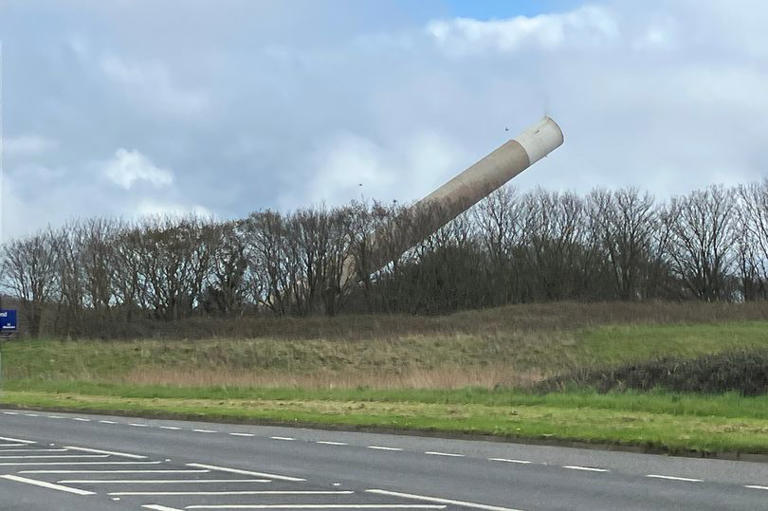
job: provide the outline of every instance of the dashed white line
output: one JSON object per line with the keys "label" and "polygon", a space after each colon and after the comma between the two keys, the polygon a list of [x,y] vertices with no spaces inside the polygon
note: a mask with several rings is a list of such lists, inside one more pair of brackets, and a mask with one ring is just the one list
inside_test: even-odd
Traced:
{"label": "dashed white line", "polygon": [[216,433],[218,432],[214,430],[204,429],[194,429],[191,431],[201,433]]}
{"label": "dashed white line", "polygon": [[99,420],[99,423],[103,424],[107,424],[112,425],[117,424],[117,422],[108,420]]}
{"label": "dashed white line", "polygon": [[255,435],[250,433],[231,432],[228,434],[232,436],[245,437],[254,437]]}
{"label": "dashed white line", "polygon": [[210,470],[206,470],[162,469],[157,470],[27,470],[19,471],[19,473],[26,474],[157,474],[161,473],[165,474],[198,473],[210,473]]}
{"label": "dashed white line", "polygon": [[703,482],[703,480],[699,479],[672,476],[653,474],[649,474],[645,476],[648,478],[653,478],[660,479],[677,481],[692,482]]}
{"label": "dashed white line", "polygon": [[67,459],[98,458],[108,458],[110,455],[94,454],[81,455],[69,454],[57,454],[55,455],[22,455],[0,456],[0,459],[4,460],[17,459]]}
{"label": "dashed white line", "polygon": [[65,452],[68,450],[63,448],[48,449],[42,448],[44,449],[4,449],[0,450],[0,453],[21,452],[25,453],[36,452]]}
{"label": "dashed white line", "polygon": [[154,465],[162,463],[162,461],[127,462],[92,461],[94,462],[6,462],[0,463],[0,466],[45,466],[68,465],[72,466],[85,465]]}
{"label": "dashed white line", "polygon": [[13,443],[2,443],[4,444],[0,444],[0,447],[21,447],[29,444]]}
{"label": "dashed white line", "polygon": [[349,495],[354,493],[354,491],[333,491],[329,490],[311,491],[274,490],[262,491],[255,491],[246,490],[244,491],[170,491],[165,492],[161,491],[155,492],[111,492],[107,495],[114,496],[226,496],[249,495]]}
{"label": "dashed white line", "polygon": [[50,419],[62,419],[65,417],[54,415],[50,415],[46,417]]}
{"label": "dashed white line", "polygon": [[404,450],[402,448],[394,447],[383,446],[369,445],[371,446],[367,446],[367,448],[375,450],[392,451],[400,451]]}
{"label": "dashed white line", "polygon": [[455,457],[463,457],[466,455],[462,454],[454,453],[450,453],[435,451],[427,451],[423,454],[440,456]]}
{"label": "dashed white line", "polygon": [[19,413],[17,412],[7,411],[2,412],[7,415],[19,415]]}
{"label": "dashed white line", "polygon": [[91,422],[91,419],[87,418],[77,417],[75,417],[71,419],[75,421],[87,422]]}
{"label": "dashed white line", "polygon": [[763,490],[767,490],[768,492],[768,487],[764,486],[756,485],[745,485],[745,488]]}
{"label": "dashed white line", "polygon": [[348,444],[344,442],[328,441],[316,441],[317,444],[329,445],[334,446],[344,446],[348,445]]}
{"label": "dashed white line", "polygon": [[507,463],[520,464],[530,464],[533,462],[526,460],[511,459],[501,458],[488,458],[489,461],[503,462]]}
{"label": "dashed white line", "polygon": [[159,426],[160,429],[168,430],[177,431],[181,429],[180,427],[170,426]]}
{"label": "dashed white line", "polygon": [[134,484],[138,485],[143,484],[201,484],[230,483],[267,483],[272,481],[269,479],[185,479],[163,480],[150,479],[148,480],[97,480],[88,479],[84,480],[62,480],[57,483],[64,484]]}
{"label": "dashed white line", "polygon": [[93,495],[96,493],[88,491],[47,482],[11,475],[2,475],[1,478],[17,482],[59,491],[71,493],[82,496]]}
{"label": "dashed white line", "polygon": [[594,467],[580,466],[570,465],[566,465],[568,466],[563,466],[563,468],[573,470],[585,471],[596,472],[609,472],[609,470],[607,469],[600,468]]}
{"label": "dashed white line", "polygon": [[424,505],[402,504],[230,504],[226,505],[194,505],[188,506],[184,509],[445,509],[446,505]]}
{"label": "dashed white line", "polygon": [[482,504],[478,503],[427,496],[403,493],[378,489],[370,489],[365,492],[376,494],[431,502],[443,504],[454,505],[484,510],[487,511],[523,511],[518,509]]}
{"label": "dashed white line", "polygon": [[129,426],[136,427],[149,427],[149,425],[148,424],[140,423],[130,423]]}
{"label": "dashed white line", "polygon": [[32,441],[13,438],[7,437],[0,437],[0,440],[8,442],[18,443],[27,444],[34,444],[37,442]]}
{"label": "dashed white line", "polygon": [[143,505],[142,508],[151,510],[156,511],[184,511],[182,510],[177,508],[173,508],[161,505],[153,504],[149,504],[147,505]]}
{"label": "dashed white line", "polygon": [[73,446],[64,446],[65,448],[70,450],[86,452],[100,454],[122,457],[134,459],[146,459],[146,456],[131,454],[115,451],[110,451],[88,448],[79,447]]}
{"label": "dashed white line", "polygon": [[38,417],[39,415],[40,414],[30,413],[26,413],[23,415],[30,417]]}
{"label": "dashed white line", "polygon": [[256,477],[263,477],[271,479],[275,479],[294,482],[302,482],[306,481],[305,479],[281,475],[237,469],[225,467],[210,465],[195,463],[190,463],[186,465],[192,467],[232,473],[243,475],[248,475]]}
{"label": "dashed white line", "polygon": [[269,438],[274,440],[289,441],[295,441],[295,438],[291,437],[273,436],[272,436]]}

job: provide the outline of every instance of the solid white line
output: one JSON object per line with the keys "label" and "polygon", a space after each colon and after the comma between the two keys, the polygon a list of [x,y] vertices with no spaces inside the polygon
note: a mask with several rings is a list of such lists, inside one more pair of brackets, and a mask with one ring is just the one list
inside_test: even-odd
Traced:
{"label": "solid white line", "polygon": [[693,482],[704,482],[700,479],[687,478],[681,477],[671,476],[652,474],[650,474],[645,477],[653,478],[678,481]]}
{"label": "solid white line", "polygon": [[165,480],[156,480],[151,479],[147,480],[62,480],[57,482],[63,484],[149,484],[198,484],[221,483],[267,483],[272,481],[268,479],[187,479]]}
{"label": "solid white line", "polygon": [[104,424],[108,424],[113,425],[111,424],[116,424],[118,423],[114,421],[104,420],[100,420],[99,423]]}
{"label": "solid white line", "polygon": [[423,454],[432,455],[442,456],[455,457],[462,457],[466,456],[464,454],[450,453],[441,452],[435,451],[427,451]]}
{"label": "solid white line", "polygon": [[173,508],[161,505],[154,504],[150,504],[148,505],[143,505],[142,508],[151,510],[156,511],[184,511],[182,510],[177,508]]}
{"label": "solid white line", "polygon": [[210,465],[194,463],[189,463],[187,466],[212,470],[253,476],[258,477],[264,477],[268,478],[294,482],[304,482],[305,479],[287,476],[278,475],[267,473],[250,471]]}
{"label": "solid white line", "polygon": [[215,433],[218,432],[214,430],[202,429],[194,429],[191,431],[201,433]]}
{"label": "solid white line", "polygon": [[489,461],[493,461],[509,463],[520,464],[530,464],[533,462],[526,460],[509,459],[501,458],[488,458]]}
{"label": "solid white line", "polygon": [[6,462],[0,463],[0,466],[53,466],[60,465],[58,466],[67,465],[73,466],[80,465],[144,465],[149,464],[156,465],[162,463],[162,461],[131,462],[122,462],[94,461],[92,462]]}
{"label": "solid white line", "polygon": [[522,511],[518,509],[496,506],[482,504],[470,502],[426,496],[411,494],[390,491],[377,489],[364,490],[369,493],[397,497],[408,498],[412,499],[460,506],[491,511]]}
{"label": "solid white line", "polygon": [[110,451],[88,448],[79,447],[73,446],[63,446],[67,449],[78,451],[86,452],[123,457],[134,459],[146,459],[146,456],[131,454],[120,452],[114,451]]}
{"label": "solid white line", "polygon": [[445,509],[446,505],[424,505],[402,504],[268,504],[264,505],[260,504],[230,504],[228,505],[194,505],[188,506],[184,509]]}
{"label": "solid white line", "polygon": [[181,429],[180,427],[170,426],[159,426],[160,429],[177,431]]}
{"label": "solid white line", "polygon": [[269,437],[274,440],[293,441],[296,439],[292,437],[273,436]]}
{"label": "solid white line", "polygon": [[51,489],[75,494],[83,496],[88,495],[93,495],[96,493],[79,489],[46,482],[12,475],[2,475],[1,478],[13,481]]}
{"label": "solid white line", "polygon": [[5,444],[0,444],[0,447],[22,447],[29,444],[17,443],[3,443]]}
{"label": "solid white line", "polygon": [[91,419],[78,417],[73,417],[72,420],[84,422],[91,422]]}
{"label": "solid white line", "polygon": [[32,441],[13,438],[7,437],[0,437],[0,440],[10,442],[26,444],[34,444],[37,442]]}
{"label": "solid white line", "polygon": [[745,488],[755,489],[762,490],[768,490],[768,487],[764,486],[756,485],[745,485]]}
{"label": "solid white line", "polygon": [[402,448],[394,447],[381,446],[369,445],[371,446],[367,446],[367,448],[376,450],[393,451],[400,451],[404,450]]}
{"label": "solid white line", "polygon": [[149,425],[148,424],[140,423],[130,423],[129,426],[136,427],[149,427]]}
{"label": "solid white line", "polygon": [[0,456],[0,459],[55,459],[78,458],[76,459],[85,458],[106,458],[110,455],[97,455],[93,454],[83,455],[74,455],[62,454],[60,455],[26,455],[4,456]]}
{"label": "solid white line", "polygon": [[563,466],[563,468],[573,470],[587,471],[596,472],[608,472],[609,470],[607,469],[591,467],[581,466],[577,466],[570,465],[566,466]]}
{"label": "solid white line", "polygon": [[280,491],[275,490],[271,491],[191,491],[187,492],[183,491],[153,492],[111,492],[107,494],[110,496],[225,496],[248,495],[349,495],[354,493],[354,491]]}
{"label": "solid white line", "polygon": [[344,442],[326,441],[316,441],[317,444],[329,445],[334,446],[344,446],[348,445],[348,444]]}
{"label": "solid white line", "polygon": [[232,432],[228,434],[232,436],[245,437],[253,437],[256,435],[249,433],[242,433],[236,432]]}
{"label": "solid white line", "polygon": [[210,470],[167,470],[164,469],[160,470],[27,470],[19,471],[19,473],[26,474],[149,474],[147,473],[155,474],[164,473],[162,474],[175,473],[210,473]]}

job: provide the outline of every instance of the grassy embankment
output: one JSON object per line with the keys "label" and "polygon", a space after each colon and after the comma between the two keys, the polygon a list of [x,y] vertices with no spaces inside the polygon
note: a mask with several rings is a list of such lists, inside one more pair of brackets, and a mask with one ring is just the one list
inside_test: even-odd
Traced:
{"label": "grassy embankment", "polygon": [[262,324],[265,336],[248,339],[97,341],[22,340],[3,346],[5,380],[1,403],[25,407],[100,411],[144,415],[169,415],[231,421],[261,421],[494,435],[501,437],[619,444],[674,451],[768,453],[768,397],[742,397],[732,393],[710,396],[664,392],[599,394],[588,389],[536,395],[529,387],[544,378],[582,368],[606,367],[668,355],[689,357],[736,348],[768,347],[768,312],[765,307],[694,304],[596,305],[558,304],[543,306],[523,306],[463,313],[438,318],[380,317],[286,320],[284,329],[273,319]]}

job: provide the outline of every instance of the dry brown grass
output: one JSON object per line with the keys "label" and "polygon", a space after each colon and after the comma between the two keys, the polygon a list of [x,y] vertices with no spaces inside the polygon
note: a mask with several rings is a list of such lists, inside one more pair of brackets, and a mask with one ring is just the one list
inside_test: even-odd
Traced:
{"label": "dry brown grass", "polygon": [[507,366],[498,365],[483,368],[475,367],[471,368],[445,367],[434,369],[413,369],[400,374],[389,372],[351,371],[338,372],[322,371],[307,373],[289,373],[273,371],[250,371],[238,370],[225,372],[212,370],[169,369],[156,367],[147,367],[137,368],[114,380],[117,383],[149,385],[255,387],[266,388],[341,389],[367,388],[390,389],[416,388],[421,389],[452,389],[470,387],[493,388],[497,386],[513,386],[519,388],[528,388],[545,377],[540,371],[516,371]]}

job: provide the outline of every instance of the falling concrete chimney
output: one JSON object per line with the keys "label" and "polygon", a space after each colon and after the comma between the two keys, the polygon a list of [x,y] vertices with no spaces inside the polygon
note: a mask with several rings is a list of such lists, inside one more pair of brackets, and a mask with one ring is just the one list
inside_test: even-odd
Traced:
{"label": "falling concrete chimney", "polygon": [[[418,227],[403,235],[401,244],[395,252],[401,254],[427,237],[471,207],[561,145],[564,139],[562,131],[556,122],[549,117],[545,117],[536,124],[525,130],[516,137],[509,140],[498,148],[406,210],[414,217],[419,217]],[[388,255],[381,254],[378,260],[372,261],[367,270],[377,271],[391,261],[394,254],[390,250]],[[342,283],[354,275],[355,261],[351,257],[345,262]],[[382,237],[377,232],[373,234],[373,244]],[[371,253],[382,253],[374,248]]]}

